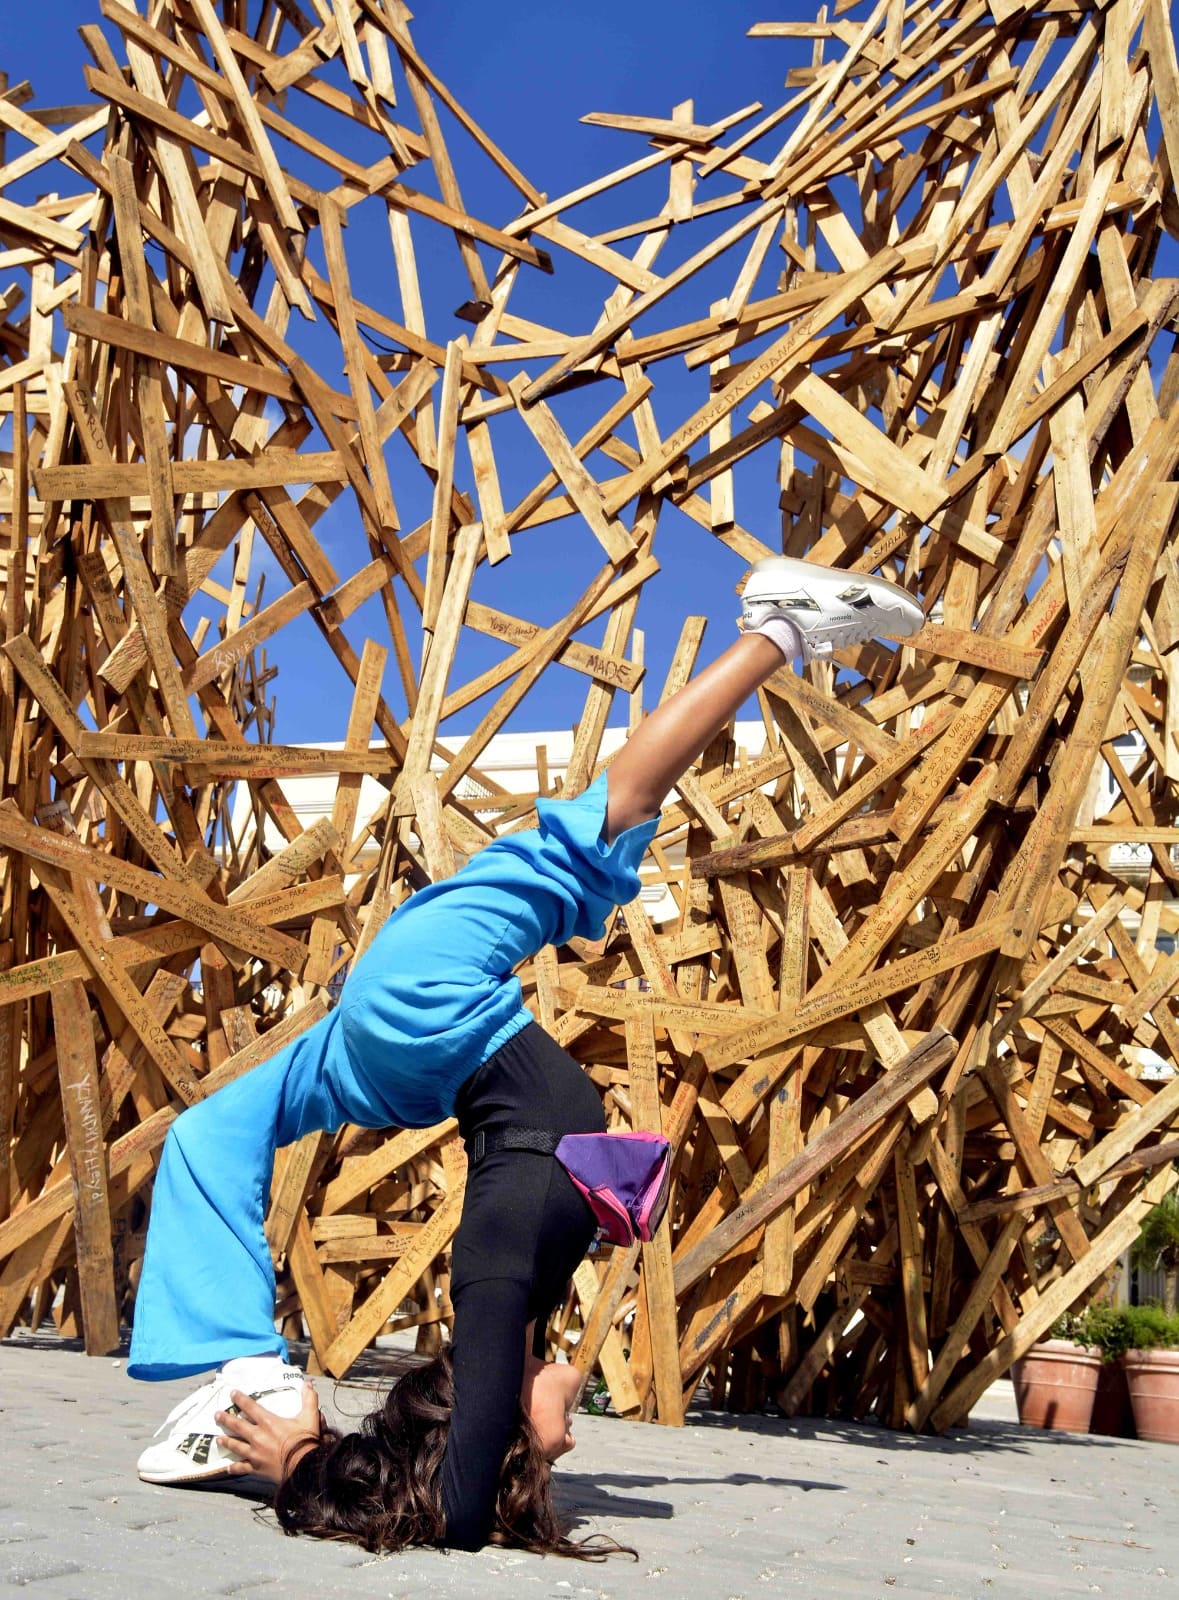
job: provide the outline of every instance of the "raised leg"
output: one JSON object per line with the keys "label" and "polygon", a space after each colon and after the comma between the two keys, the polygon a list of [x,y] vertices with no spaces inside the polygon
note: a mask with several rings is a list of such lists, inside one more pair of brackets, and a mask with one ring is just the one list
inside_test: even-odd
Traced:
{"label": "raised leg", "polygon": [[633,733],[608,769],[607,842],[612,842],[620,833],[657,814],[668,791],[745,701],[770,676],[783,666],[783,653],[771,639],[757,632],[742,635],[734,644],[679,691],[654,710]]}

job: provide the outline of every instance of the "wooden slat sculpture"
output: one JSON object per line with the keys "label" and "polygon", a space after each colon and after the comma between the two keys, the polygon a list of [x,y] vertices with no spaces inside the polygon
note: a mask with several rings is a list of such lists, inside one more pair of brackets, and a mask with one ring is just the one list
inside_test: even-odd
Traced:
{"label": "wooden slat sculpture", "polygon": [[[1179,1077],[1143,1075],[1141,1051],[1179,1060],[1179,957],[1156,952],[1174,927],[1179,757],[1179,359],[1173,351],[1179,283],[1155,271],[1161,242],[1178,234],[1179,74],[1165,0],[840,3],[812,24],[763,23],[754,35],[813,39],[813,65],[789,76],[789,99],[701,126],[692,112],[590,119],[642,141],[634,160],[571,193],[547,200],[479,128],[416,51],[401,0],[284,0],[248,9],[242,0],[101,0],[84,106],[37,112],[20,84],[0,97],[0,534],[4,647],[0,662],[0,1332],[49,1313],[105,1351],[133,1298],[154,1164],[170,1120],[322,1016],[334,981],[403,897],[532,812],[538,791],[577,792],[599,768],[605,722],[620,693],[642,714],[641,600],[658,604],[660,516],[675,506],[732,552],[732,578],[771,549],[894,576],[921,595],[931,621],[904,649],[870,644],[767,685],[764,752],[745,760],[720,738],[667,804],[652,860],[680,914],[656,928],[641,900],[623,909],[602,945],[545,951],[522,977],[538,1016],[587,1066],[615,1124],[664,1128],[677,1147],[675,1197],[655,1242],[586,1261],[550,1337],[605,1377],[618,1412],[675,1423],[702,1380],[717,1403],[866,1414],[915,1428],[948,1426],[1069,1305],[1093,1291],[1175,1175]],[[308,1330],[318,1364],[341,1374],[380,1333],[415,1325],[426,1348],[448,1317],[447,1250],[461,1206],[465,1158],[452,1126],[316,1137],[280,1155],[268,1217],[286,1327]],[[263,647],[297,619],[318,628],[351,687],[329,750],[276,746]],[[588,680],[570,760],[558,783],[542,750],[534,789],[510,794],[479,763],[542,672],[563,668]],[[559,539],[581,594],[565,615],[519,616],[511,560],[517,540]],[[427,327],[417,255],[450,232],[470,285],[461,337]],[[444,116],[520,196],[511,221],[469,214],[443,132]],[[571,256],[600,270],[604,292],[570,330],[544,321],[545,276]],[[781,489],[781,542],[738,521],[744,461],[759,451]],[[359,207],[388,226],[390,294],[376,306],[355,294]],[[331,816],[304,828],[283,782],[306,771],[337,776]],[[502,641],[496,665],[458,682],[463,629]],[[521,444],[534,452],[533,486],[516,500],[496,468]],[[686,624],[663,693],[691,673],[703,627]],[[286,588],[264,605],[251,558],[265,547]],[[338,503],[357,531],[325,548],[315,526]],[[432,507],[419,527],[400,523],[407,474]],[[587,234],[578,207],[607,196],[617,225]],[[385,621],[380,642],[350,619],[375,596]],[[1135,875],[1110,864],[1119,842],[1146,847]],[[363,774],[384,785],[375,813],[359,809]],[[470,599],[485,562],[498,606]],[[666,201],[648,209],[650,174],[666,174]],[[1116,798],[1097,819],[1103,772]]]}

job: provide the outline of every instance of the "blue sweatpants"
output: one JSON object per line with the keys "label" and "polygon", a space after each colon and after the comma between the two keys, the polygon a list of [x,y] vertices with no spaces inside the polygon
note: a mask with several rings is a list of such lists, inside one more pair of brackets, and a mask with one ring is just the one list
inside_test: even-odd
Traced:
{"label": "blue sweatpants", "polygon": [[263,1225],[276,1149],[314,1130],[335,1130],[347,1122],[367,1128],[429,1126],[452,1114],[458,1089],[477,1068],[531,1020],[513,970],[547,944],[600,936],[609,911],[639,893],[638,867],[657,825],[654,820],[626,831],[608,846],[603,841],[606,775],[574,800],[538,802],[538,828],[496,839],[451,878],[422,889],[394,913],[349,977],[337,1008],[268,1061],[180,1115],[168,1134],[154,1188],[149,1234],[136,1304],[129,1373],[139,1379],[166,1380],[201,1372],[236,1356],[287,1351],[274,1326],[275,1280]]}

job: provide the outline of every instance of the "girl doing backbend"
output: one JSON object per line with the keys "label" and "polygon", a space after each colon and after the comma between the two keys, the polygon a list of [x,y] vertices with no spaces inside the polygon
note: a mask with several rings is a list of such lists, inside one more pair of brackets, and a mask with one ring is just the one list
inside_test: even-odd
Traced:
{"label": "girl doing backbend", "polygon": [[[524,1009],[515,969],[547,944],[600,937],[608,914],[639,892],[638,870],[665,796],[683,772],[763,681],[797,655],[809,659],[872,636],[909,636],[924,619],[908,593],[883,580],[774,557],[757,564],[743,593],[742,638],[638,726],[605,773],[576,799],[537,802],[538,828],[497,838],[451,878],[417,891],[389,920],[346,982],[338,1007],[271,1059],[180,1116],[169,1134],[157,1177],[129,1365],[132,1377],[160,1381],[218,1369],[213,1379],[177,1407],[137,1465],[146,1481],[172,1484],[253,1470],[279,1484],[275,1507],[286,1531],[354,1540],[372,1550],[429,1544],[475,1549],[489,1540],[566,1554],[594,1553],[566,1539],[552,1507],[548,1466],[573,1446],[570,1422],[582,1380],[570,1365],[543,1362],[544,1328],[595,1231],[595,1217],[561,1164],[550,1155],[499,1146],[495,1131],[520,1126],[557,1137],[603,1131],[602,1106],[590,1080]],[[431,1126],[454,1114],[470,1153],[477,1141],[452,1252],[453,1341],[448,1350],[401,1379],[357,1433],[343,1436],[321,1425],[316,1398],[274,1327],[274,1274],[262,1224],[276,1148],[319,1129]]]}

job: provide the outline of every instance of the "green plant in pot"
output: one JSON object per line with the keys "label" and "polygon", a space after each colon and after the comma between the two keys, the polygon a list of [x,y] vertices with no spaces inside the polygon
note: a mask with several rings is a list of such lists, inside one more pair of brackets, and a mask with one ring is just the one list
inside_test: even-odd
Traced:
{"label": "green plant in pot", "polygon": [[1106,1304],[1092,1306],[1074,1319],[1077,1326],[1077,1342],[1096,1347],[1105,1363],[1116,1362],[1133,1344],[1133,1332],[1127,1317],[1127,1309]]}
{"label": "green plant in pot", "polygon": [[1090,1426],[1090,1433],[1116,1437],[1136,1437],[1136,1431],[1123,1358],[1133,1341],[1133,1333],[1124,1310],[1108,1304],[1098,1304],[1089,1307],[1079,1320],[1084,1324],[1084,1343],[1099,1350],[1101,1363]]}
{"label": "green plant in pot", "polygon": [[1128,1330],[1130,1345],[1123,1358],[1138,1437],[1156,1442],[1179,1443],[1179,1316],[1158,1306],[1126,1307],[1122,1313]]}
{"label": "green plant in pot", "polygon": [[1123,1307],[1119,1314],[1125,1321],[1128,1352],[1151,1350],[1179,1350],[1179,1314],[1168,1313],[1165,1308],[1155,1304]]}
{"label": "green plant in pot", "polygon": [[1169,1315],[1176,1312],[1177,1289],[1179,1285],[1179,1189],[1173,1189],[1163,1200],[1153,1207],[1144,1220],[1139,1237],[1132,1250],[1132,1262],[1138,1269],[1162,1270],[1164,1277],[1163,1307]]}

